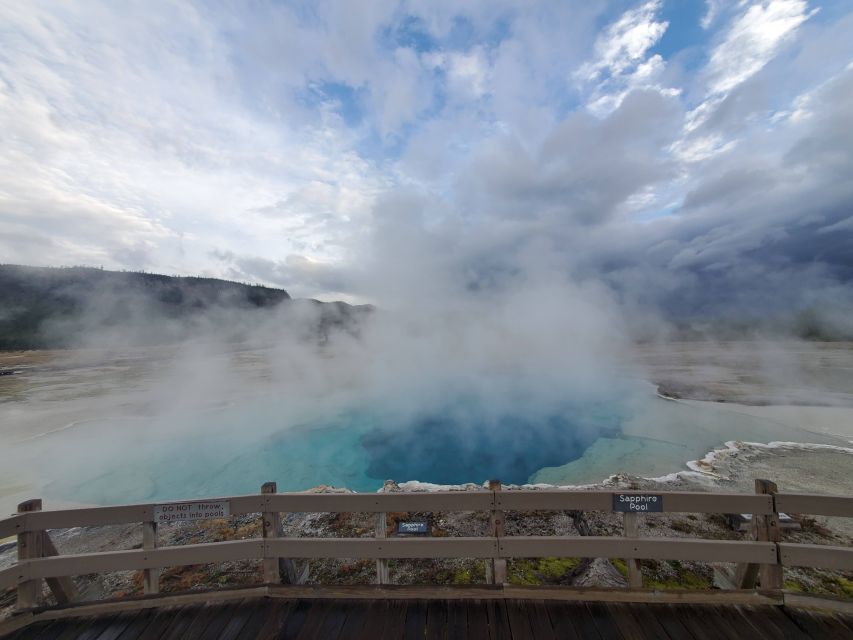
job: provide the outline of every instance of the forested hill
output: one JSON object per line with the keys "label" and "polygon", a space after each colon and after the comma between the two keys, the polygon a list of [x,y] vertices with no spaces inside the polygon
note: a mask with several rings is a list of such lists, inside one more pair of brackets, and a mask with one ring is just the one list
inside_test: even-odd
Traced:
{"label": "forested hill", "polygon": [[84,267],[56,268],[0,265],[0,349],[61,348],[115,342],[130,344],[153,344],[185,339],[201,332],[214,330],[232,336],[241,329],[245,329],[284,303],[319,310],[318,319],[323,327],[348,322],[353,312],[365,309],[340,303],[323,304],[312,301],[293,301],[285,290],[209,278],[179,277],[137,272],[120,272]]}

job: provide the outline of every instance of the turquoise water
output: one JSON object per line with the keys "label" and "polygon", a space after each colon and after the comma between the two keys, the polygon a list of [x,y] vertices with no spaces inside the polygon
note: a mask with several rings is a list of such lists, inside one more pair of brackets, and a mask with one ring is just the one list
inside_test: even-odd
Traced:
{"label": "turquoise water", "polygon": [[353,410],[307,423],[269,428],[276,415],[275,404],[230,409],[212,414],[180,418],[180,429],[163,423],[100,424],[98,430],[113,435],[133,431],[132,442],[103,443],[89,452],[76,452],[54,469],[56,479],[45,487],[47,493],[58,498],[86,503],[107,504],[257,492],[265,481],[276,481],[280,491],[302,490],[321,485],[332,485],[360,491],[376,491],[388,477],[401,482],[412,479],[441,484],[481,483],[490,478],[499,478],[506,483],[523,483],[539,469],[576,460],[600,437],[617,435],[623,418],[616,403],[566,403],[543,412],[518,407],[494,414],[474,398],[461,398],[435,411],[422,411],[406,416],[386,410]]}
{"label": "turquoise water", "polygon": [[[382,406],[338,411],[293,423],[278,403],[270,400],[203,414],[175,416],[147,421],[105,421],[61,433],[51,441],[57,452],[49,469],[44,470],[46,496],[81,503],[109,504],[257,493],[264,482],[276,480],[280,491],[299,491],[326,484],[358,491],[376,491],[388,477],[399,482],[411,480],[441,484],[481,483],[494,477],[509,485],[533,482],[561,485],[595,483],[617,472],[652,477],[684,470],[686,461],[699,458],[728,440],[739,439],[760,442],[783,440],[837,443],[765,420],[706,407],[663,401],[647,391],[617,394],[610,400],[567,401],[542,405],[517,398],[498,409],[474,396],[459,396],[436,409],[405,413]],[[44,460],[44,441],[38,445],[39,460]]]}

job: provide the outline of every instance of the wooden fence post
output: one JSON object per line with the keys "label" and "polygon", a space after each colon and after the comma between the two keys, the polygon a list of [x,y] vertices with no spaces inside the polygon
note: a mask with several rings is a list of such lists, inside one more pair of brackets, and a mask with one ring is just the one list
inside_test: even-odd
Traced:
{"label": "wooden fence post", "polygon": [[[25,562],[30,559],[39,558],[43,556],[43,539],[41,531],[26,531],[17,535],[17,559],[19,563]],[[17,608],[21,610],[35,607],[40,599],[42,586],[41,578],[20,582],[17,589]],[[38,499],[32,499],[18,504],[17,513],[26,513],[42,510],[42,501]]]}
{"label": "wooden fence post", "polygon": [[[504,584],[507,579],[507,563],[505,558],[493,558],[491,561],[491,572],[487,571],[487,576],[491,584]],[[493,506],[490,517],[490,528],[492,536],[499,539],[504,537],[505,529],[505,523],[504,512]],[[489,480],[488,486],[490,491],[494,494],[501,491],[502,486],[500,480]],[[496,501],[496,495],[492,496]]]}
{"label": "wooden fence post", "polygon": [[[376,580],[377,584],[381,585],[390,583],[390,577],[388,563],[388,559],[380,558],[376,560]],[[376,513],[375,539],[386,539],[386,534],[387,518],[385,512]]]}
{"label": "wooden fence post", "polygon": [[[144,521],[142,524],[143,550],[150,550],[156,549],[158,545],[157,524],[155,521]],[[160,568],[143,569],[143,593],[147,595],[159,593],[159,588]]]}
{"label": "wooden fence post", "polygon": [[[756,531],[758,541],[780,542],[780,535],[779,518],[775,504],[775,498],[778,488],[774,482],[762,479],[755,479],[755,493],[771,496],[772,504],[772,513],[762,517],[753,516],[757,526]],[[783,585],[783,570],[782,565],[778,564],[761,564],[759,571],[760,584],[763,589],[781,589]]]}
{"label": "wooden fence post", "polygon": [[[66,576],[62,577],[56,577],[46,578],[46,582],[51,591],[54,595],[58,604],[67,604],[73,602],[77,599],[77,590],[71,577]],[[58,556],[59,554],[50,537],[47,531],[41,531],[42,543],[42,557]]]}
{"label": "wooden fence post", "polygon": [[[635,512],[625,512],[623,515],[623,533],[625,538],[639,538],[639,525],[638,518],[639,514]],[[630,588],[642,588],[642,576],[640,564],[638,559],[626,559],[626,563],[628,568],[628,584]]]}
{"label": "wooden fence post", "polygon": [[[267,539],[281,537],[281,530],[280,513],[271,511],[266,511],[262,513],[263,529],[263,538]],[[266,557],[266,554],[263,561],[264,581],[267,583],[281,583],[280,566],[278,557]],[[263,484],[261,490],[262,494],[273,494],[277,493],[277,484],[274,482],[268,482]]]}

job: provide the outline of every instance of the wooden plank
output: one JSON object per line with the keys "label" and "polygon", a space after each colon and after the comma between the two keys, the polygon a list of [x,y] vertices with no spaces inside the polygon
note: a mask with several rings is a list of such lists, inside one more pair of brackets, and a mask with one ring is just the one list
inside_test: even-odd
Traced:
{"label": "wooden plank", "polygon": [[[155,611],[153,619],[150,623],[143,631],[139,637],[139,640],[160,640],[173,621],[177,611],[173,608],[167,608],[165,609],[159,609]],[[94,639],[101,640],[96,635]]]}
{"label": "wooden plank", "polygon": [[427,607],[427,615],[426,636],[427,640],[443,640],[446,636],[446,632],[448,612],[448,602],[445,600],[429,600]]}
{"label": "wooden plank", "polygon": [[779,543],[780,557],[783,566],[803,566],[807,567],[853,571],[853,549],[847,547],[793,543]]}
{"label": "wooden plank", "polygon": [[344,609],[343,611],[346,616],[342,627],[336,636],[330,636],[330,640],[337,638],[344,640],[348,640],[352,638],[357,637],[360,633],[371,604],[370,602],[341,601],[337,604]]}
{"label": "wooden plank", "polygon": [[424,638],[426,633],[427,611],[427,603],[423,600],[415,600],[406,602],[406,615],[404,625],[404,638],[409,639]]}
{"label": "wooden plank", "polygon": [[0,520],[0,540],[16,535],[24,530],[26,521],[25,516],[18,514]]}
{"label": "wooden plank", "polygon": [[[292,603],[284,602],[280,600],[273,600],[266,598],[254,599],[254,605],[246,622],[234,640],[252,640],[265,637],[261,632],[269,620],[284,619],[283,609],[292,606]],[[273,633],[269,633],[266,635],[274,637]]]}
{"label": "wooden plank", "polygon": [[262,616],[261,608],[265,603],[263,599],[243,600],[240,607],[233,611],[226,625],[222,630],[219,636],[219,640],[235,640],[252,617],[256,615]]}
{"label": "wooden plank", "polygon": [[610,603],[599,603],[606,608],[617,627],[622,638],[626,640],[645,640],[647,636],[643,629],[639,626],[631,614],[628,605],[621,605]]}
{"label": "wooden plank", "polygon": [[[505,559],[497,557],[493,557],[487,564],[487,582],[494,584],[502,584],[507,582],[507,564]],[[494,507],[490,513],[490,532],[493,538],[502,538],[505,534],[505,516],[504,511]],[[494,492],[495,502],[502,493],[502,485],[500,480],[489,480],[489,489]]]}
{"label": "wooden plank", "polygon": [[788,640],[807,640],[809,636],[787,616],[783,612],[782,608],[765,608],[753,611],[753,615],[761,620],[761,625],[771,625],[777,630],[776,637]]}
{"label": "wooden plank", "polygon": [[530,624],[526,603],[525,601],[513,600],[506,601],[507,614],[511,633],[513,640],[533,640],[534,636]]}
{"label": "wooden plank", "polygon": [[[17,560],[19,572],[25,577],[22,581],[19,577],[17,592],[16,610],[22,610],[34,607],[38,604],[41,597],[42,581],[31,576],[29,572],[29,562],[36,558],[40,558],[43,554],[43,536],[41,530],[29,531],[25,529],[17,534]],[[19,514],[25,514],[25,517],[42,509],[42,502],[39,498],[19,503],[17,509]]]}
{"label": "wooden plank", "polygon": [[477,638],[490,639],[490,634],[488,616],[484,601],[480,600],[466,600],[461,603],[464,604],[467,622],[467,638]]}
{"label": "wooden plank", "polygon": [[34,514],[29,514],[26,518],[25,527],[28,531],[48,529],[57,529],[77,527],[98,526],[139,522],[146,520],[153,520],[153,505],[126,505],[120,506],[96,507],[42,511]]}
{"label": "wooden plank", "polygon": [[[278,538],[282,536],[282,529],[279,511],[265,510],[262,514],[262,538],[267,539]],[[271,548],[265,545],[265,549],[264,558],[262,562],[263,568],[264,582],[269,583],[281,583],[281,576],[279,562],[279,558],[275,555],[270,555],[268,552]],[[277,485],[273,482],[267,482],[262,485],[262,494],[275,494],[277,491]]]}
{"label": "wooden plank", "polygon": [[137,617],[143,614],[143,612],[136,611],[127,613],[120,613],[113,618],[109,627],[103,631],[97,640],[115,640],[123,634],[126,628],[130,626],[133,620]]}
{"label": "wooden plank", "polygon": [[844,614],[848,616],[853,616],[853,600],[831,596],[819,596],[793,592],[784,592],[784,604],[789,607],[800,608],[810,608],[836,612]]}
{"label": "wooden plank", "polygon": [[635,625],[644,632],[645,636],[649,638],[669,638],[668,634],[658,619],[657,616],[651,613],[652,608],[641,604],[630,604],[628,605],[619,605],[627,610],[635,621]]}
{"label": "wooden plank", "polygon": [[272,606],[266,609],[264,616],[257,616],[258,619],[253,618],[244,630],[240,633],[239,640],[255,640],[258,638],[277,638],[285,624],[287,619],[296,607],[296,601],[288,601],[284,602],[280,601],[273,601]]}
{"label": "wooden plank", "polygon": [[315,538],[284,538],[267,540],[266,544],[272,553],[293,558],[488,558],[497,555],[497,544],[494,538],[404,538],[392,539],[346,538],[323,539]]}
{"label": "wooden plank", "polygon": [[5,589],[13,587],[17,585],[19,580],[24,578],[23,566],[13,565],[12,566],[4,569],[0,569],[0,589]]}
{"label": "wooden plank", "polygon": [[545,606],[545,600],[534,600],[532,601],[527,601],[527,607],[528,617],[533,636],[537,640],[558,640],[551,623],[550,618]]}
{"label": "wooden plank", "polygon": [[[28,531],[35,530],[112,525],[154,520],[154,503],[52,510],[47,510],[29,514],[24,519],[24,529]],[[210,498],[194,498],[190,501],[229,501],[231,514],[259,513],[263,510],[265,497],[261,495],[245,495],[241,496]],[[185,501],[171,501],[155,504],[178,504]]]}
{"label": "wooden plank", "polygon": [[673,640],[694,640],[693,634],[686,628],[682,622],[682,618],[689,614],[689,609],[680,608],[672,605],[654,605],[649,612],[660,624],[664,629],[667,635]]}
{"label": "wooden plank", "polygon": [[776,563],[776,545],[768,542],[725,541],[677,538],[659,538],[625,539],[598,536],[570,537],[546,536],[530,536],[526,537],[507,537],[499,539],[499,550],[502,557],[530,558],[536,557],[611,557],[701,561],[747,562]]}
{"label": "wooden plank", "polygon": [[[153,521],[147,521],[142,523],[143,543],[143,549],[149,551],[158,548],[157,523]],[[143,593],[148,594],[158,594],[160,589],[159,585],[160,573],[159,568],[143,569]]]}
{"label": "wooden plank", "polygon": [[572,615],[574,610],[574,606],[564,602],[554,601],[545,601],[545,608],[548,613],[551,624],[557,637],[563,640],[581,640],[580,634],[572,623]]}
{"label": "wooden plank", "polygon": [[403,637],[406,614],[406,603],[399,601],[392,601],[388,603],[388,607],[383,616],[381,631],[380,635],[371,636],[373,638],[379,638],[382,640],[397,640]]}
{"label": "wooden plank", "polygon": [[597,630],[603,638],[620,638],[621,634],[620,630],[610,611],[604,603],[586,603],[586,607],[589,611],[592,617]]}
{"label": "wooden plank", "polygon": [[[200,614],[203,608],[199,605],[186,605],[188,606],[172,607],[168,608],[170,620],[160,632],[160,638],[164,640],[179,640],[183,638],[185,632],[189,627],[194,619]],[[104,640],[100,638],[97,640]]]}
{"label": "wooden plank", "polygon": [[[390,574],[387,559],[380,558],[376,560],[376,583],[381,585],[390,583]],[[385,512],[376,513],[375,534],[375,539],[385,540],[387,536],[386,527],[387,529],[387,518]]]}
{"label": "wooden plank", "polygon": [[784,612],[804,633],[813,638],[824,638],[836,640],[849,640],[853,635],[853,631],[846,626],[831,614],[812,612],[784,607]]}
{"label": "wooden plank", "polygon": [[[642,588],[642,577],[641,568],[638,559],[625,559],[628,569],[628,586],[631,588]],[[625,537],[635,539],[639,537],[639,532],[638,513],[633,513],[625,512],[623,515],[623,534]]]}
{"label": "wooden plank", "polygon": [[362,620],[361,626],[358,630],[354,630],[352,635],[348,637],[344,636],[347,640],[351,637],[357,640],[374,640],[382,636],[385,619],[389,612],[389,602],[386,600],[371,600]]}
{"label": "wooden plank", "polygon": [[199,636],[199,640],[219,640],[225,628],[229,623],[232,618],[236,615],[245,604],[245,601],[235,601],[237,602],[222,603],[215,605],[207,606],[208,615],[210,620]]}
{"label": "wooden plank", "polygon": [[486,603],[486,609],[491,640],[512,640],[506,606],[506,600],[488,600]]}
{"label": "wooden plank", "polygon": [[468,624],[468,612],[464,602],[452,600],[448,603],[447,618],[447,640],[463,640],[473,636],[469,633]]}
{"label": "wooden plank", "polygon": [[773,499],[769,496],[695,492],[621,491],[623,492],[601,491],[544,490],[542,491],[505,491],[495,497],[495,507],[515,511],[548,510],[612,511],[614,493],[629,495],[647,495],[651,493],[663,496],[663,512],[718,513],[739,513],[768,514],[772,512]]}
{"label": "wooden plank", "polygon": [[846,496],[831,496],[815,494],[795,493],[777,493],[775,497],[777,510],[789,514],[801,514],[846,517],[853,517],[853,498]]}
{"label": "wooden plank", "polygon": [[[76,586],[69,576],[59,577],[47,578],[46,582],[50,590],[59,604],[67,604],[75,601],[78,597]],[[54,545],[47,531],[40,532],[42,538],[41,542],[43,555],[47,557],[59,556],[58,551]]]}
{"label": "wooden plank", "polygon": [[583,639],[598,639],[603,638],[596,625],[591,613],[587,607],[587,603],[581,602],[573,603],[567,607],[567,612],[573,625]]}
{"label": "wooden plank", "polygon": [[327,494],[309,493],[283,493],[267,496],[265,509],[283,512],[318,512],[322,513],[335,512],[420,512],[443,511],[486,511],[491,509],[493,504],[493,496],[491,492],[445,491],[441,492],[384,493],[358,494],[331,493]]}
{"label": "wooden plank", "polygon": [[329,613],[335,605],[335,601],[310,601],[304,621],[297,635],[293,636],[288,635],[284,637],[294,637],[298,640],[313,640],[325,637],[321,634],[321,630],[326,619]]}
{"label": "wooden plank", "polygon": [[693,605],[669,605],[675,617],[693,638],[697,640],[718,640],[722,637],[726,637],[724,631],[724,627],[715,620],[710,620],[702,616],[704,607]]}
{"label": "wooden plank", "polygon": [[27,579],[77,575],[125,570],[212,563],[236,560],[262,558],[264,551],[263,541],[255,540],[240,540],[160,548],[155,550],[138,549],[134,550],[68,555],[28,561],[23,569]]}
{"label": "wooden plank", "polygon": [[[776,543],[780,540],[781,535],[779,523],[779,517],[774,508],[774,512],[767,515],[756,515],[754,520],[757,541]],[[761,563],[759,567],[759,581],[763,589],[781,589],[783,585],[783,569],[778,563],[778,548],[777,550],[777,559],[772,563]],[[763,479],[755,479],[755,494],[774,496],[778,488],[774,482]]]}
{"label": "wooden plank", "polygon": [[337,638],[343,630],[350,613],[354,606],[352,602],[330,601],[329,606],[322,624],[316,637],[332,639]]}
{"label": "wooden plank", "polygon": [[301,600],[296,602],[294,607],[288,610],[288,614],[281,627],[280,631],[275,637],[279,640],[292,640],[298,637],[309,616],[311,609],[314,603],[310,601]]}
{"label": "wooden plank", "polygon": [[495,507],[502,510],[513,511],[549,510],[612,511],[612,492],[606,491],[588,491],[544,490],[542,491],[503,491],[495,497]]}

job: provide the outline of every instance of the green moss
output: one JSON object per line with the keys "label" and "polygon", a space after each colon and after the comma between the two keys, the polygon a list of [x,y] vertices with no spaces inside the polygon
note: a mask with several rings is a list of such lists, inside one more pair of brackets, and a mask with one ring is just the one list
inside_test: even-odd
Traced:
{"label": "green moss", "polygon": [[669,561],[668,563],[674,571],[675,575],[670,577],[655,579],[654,578],[647,581],[647,586],[660,589],[708,589],[713,587],[713,581],[706,576],[686,568],[678,561]]}
{"label": "green moss", "polygon": [[470,570],[466,569],[458,569],[453,575],[451,581],[452,584],[460,585],[461,584],[472,584],[472,576]]}
{"label": "green moss", "polygon": [[853,597],[853,580],[847,578],[842,576],[827,576],[822,578],[821,585],[825,590],[833,594],[849,598]]}
{"label": "green moss", "polygon": [[807,589],[801,582],[794,580],[786,580],[784,583],[784,589],[791,591],[806,591]]}
{"label": "green moss", "polygon": [[552,583],[567,575],[578,566],[580,559],[576,558],[555,558],[551,557],[538,559],[515,559],[510,562],[507,569],[508,581],[512,584],[535,585]]}
{"label": "green moss", "polygon": [[625,577],[627,578],[629,572],[627,563],[623,559],[617,558],[611,558],[610,561],[613,566]]}

